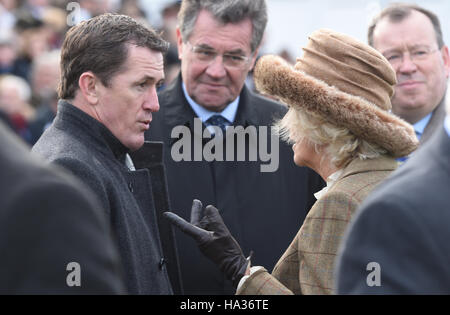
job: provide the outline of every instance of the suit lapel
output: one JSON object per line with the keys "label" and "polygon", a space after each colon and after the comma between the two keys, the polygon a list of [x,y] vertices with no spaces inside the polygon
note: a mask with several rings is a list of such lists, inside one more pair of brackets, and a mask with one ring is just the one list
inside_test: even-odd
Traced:
{"label": "suit lapel", "polygon": [[235,120],[233,124],[235,126],[242,126],[245,128],[251,125],[257,126],[259,124],[254,120],[257,116],[253,107],[251,103],[251,93],[245,85],[244,86],[240,95],[240,100]]}
{"label": "suit lapel", "polygon": [[[437,130],[427,145],[422,148],[419,148],[420,151],[425,151],[421,153],[423,153],[427,150],[427,154],[434,156],[434,160],[447,170],[449,173],[450,169],[450,138],[445,129],[442,127],[438,130]],[[427,163],[430,163],[429,157],[426,157]]]}
{"label": "suit lapel", "polygon": [[445,117],[446,114],[445,109],[445,102],[446,96],[444,95],[443,99],[433,112],[433,114],[423,133],[421,137],[420,142],[422,144],[429,140],[435,131],[443,124]]}
{"label": "suit lapel", "polygon": [[193,126],[193,120],[196,115],[187,101],[184,95],[181,84],[182,80],[180,74],[175,81],[163,92],[163,96],[167,99],[164,110],[165,112],[164,118],[167,126]]}

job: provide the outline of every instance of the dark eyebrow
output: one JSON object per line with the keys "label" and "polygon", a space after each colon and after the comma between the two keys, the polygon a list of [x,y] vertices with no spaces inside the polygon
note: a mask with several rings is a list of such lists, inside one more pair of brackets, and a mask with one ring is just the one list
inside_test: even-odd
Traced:
{"label": "dark eyebrow", "polygon": [[138,80],[138,82],[149,81],[156,81],[156,79],[155,78],[151,76],[145,75],[145,76]]}
{"label": "dark eyebrow", "polygon": [[229,51],[225,52],[228,54],[237,55],[245,55],[245,52],[241,49],[237,49]]}
{"label": "dark eyebrow", "polygon": [[[239,48],[234,50],[228,51],[226,51],[225,54],[241,55],[245,55],[245,52],[241,49]],[[214,48],[209,46],[210,45],[204,44],[199,44],[201,45],[196,45],[196,47],[207,50],[211,50],[216,51]]]}
{"label": "dark eyebrow", "polygon": [[156,82],[156,79],[157,78],[146,75],[145,76],[135,82],[136,85],[138,85],[144,82],[148,82],[155,83],[155,85],[159,85],[163,83],[165,79],[164,77],[160,79]]}
{"label": "dark eyebrow", "polygon": [[142,77],[137,80],[137,84],[138,83],[149,81],[153,81],[156,79],[153,77],[151,77],[147,75],[146,75]]}
{"label": "dark eyebrow", "polygon": [[202,44],[198,45],[193,46],[195,47],[202,48],[202,49],[215,50],[215,49],[206,44]]}

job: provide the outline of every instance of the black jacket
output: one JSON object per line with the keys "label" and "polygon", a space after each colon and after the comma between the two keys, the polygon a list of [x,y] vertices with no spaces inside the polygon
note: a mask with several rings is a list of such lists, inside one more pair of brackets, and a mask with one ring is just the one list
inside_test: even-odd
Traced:
{"label": "black jacket", "polygon": [[[161,222],[156,211],[166,211],[166,207],[157,209],[154,205],[165,206],[164,200],[155,199],[165,195],[165,181],[163,172],[150,173],[151,163],[143,161],[136,161],[137,171],[129,171],[124,162],[127,149],[105,126],[72,105],[64,101],[59,102],[57,115],[51,127],[47,129],[33,148],[34,152],[44,157],[47,161],[60,165],[69,170],[89,186],[99,199],[103,208],[109,219],[125,270],[127,288],[131,294],[169,294],[173,293],[168,273],[172,273],[172,279],[178,279],[176,255],[166,259],[164,253],[175,253],[175,245],[171,234],[161,235],[160,231],[171,232],[166,221]],[[147,143],[142,150],[146,152],[161,151],[161,146]],[[148,162],[153,154],[148,154]],[[175,283],[177,293],[179,284]]]}
{"label": "black jacket", "polygon": [[[154,118],[146,136],[148,140],[163,141],[165,145],[164,158],[167,173],[170,199],[173,211],[189,221],[192,202],[194,198],[200,199],[205,205],[212,204],[219,209],[228,227],[241,246],[246,256],[253,249],[254,255],[252,263],[272,268],[296,234],[310,208],[315,201],[313,194],[323,187],[323,182],[317,174],[306,168],[297,167],[293,161],[293,153],[290,146],[280,141],[279,148],[279,166],[277,172],[261,172],[260,166],[269,164],[259,161],[251,162],[247,155],[251,148],[255,149],[256,142],[251,144],[248,137],[245,143],[247,158],[243,161],[225,162],[190,161],[174,162],[170,151],[177,140],[171,138],[172,129],[177,126],[187,126],[194,138],[194,113],[184,96],[181,86],[181,76],[176,81],[159,95],[160,111],[154,114]],[[183,283],[186,294],[230,294],[234,292],[230,284],[213,264],[204,258],[193,241],[182,233],[176,232]],[[257,131],[260,126],[271,126],[275,119],[283,116],[287,109],[279,104],[253,94],[245,86],[240,96],[240,102],[234,125],[244,127],[255,126]]]}
{"label": "black jacket", "polygon": [[442,126],[429,140],[413,154],[411,158],[397,169],[393,174],[368,197],[355,217],[343,243],[336,270],[337,294],[450,294],[450,231],[449,227],[450,217],[450,138]]}
{"label": "black jacket", "polygon": [[[62,170],[47,166],[41,161],[31,155],[28,148],[0,123],[0,284],[0,294],[112,294],[125,293],[117,250],[110,237],[110,230],[103,212],[92,194],[73,177],[65,174]],[[79,264],[80,286],[68,286],[67,279],[75,280],[70,273],[76,269],[67,268],[72,261]]]}

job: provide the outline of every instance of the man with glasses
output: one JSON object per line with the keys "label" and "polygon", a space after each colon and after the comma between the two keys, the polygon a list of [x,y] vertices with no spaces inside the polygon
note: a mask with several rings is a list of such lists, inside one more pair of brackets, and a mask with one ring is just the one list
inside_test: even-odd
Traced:
{"label": "man with glasses", "polygon": [[390,62],[397,74],[397,83],[394,96],[392,100],[393,112],[413,125],[421,143],[426,142],[435,131],[442,126],[445,115],[444,103],[448,78],[450,70],[450,60],[448,48],[444,43],[439,20],[435,14],[427,10],[412,4],[405,4],[401,3],[391,5],[382,11],[373,21],[368,31],[369,44],[382,53]]}
{"label": "man with glasses", "polygon": [[[321,189],[323,184],[318,175],[306,169],[294,167],[292,149],[284,143],[279,143],[279,150],[276,155],[278,162],[277,169],[272,172],[261,172],[262,158],[253,161],[247,157],[251,151],[259,151],[262,142],[271,138],[271,125],[275,119],[282,117],[287,110],[277,103],[253,94],[244,84],[249,72],[254,66],[267,21],[266,4],[264,0],[219,1],[205,0],[183,0],[179,15],[179,26],[177,30],[178,52],[181,63],[181,73],[172,85],[159,94],[160,109],[146,135],[148,140],[159,140],[165,143],[165,159],[172,210],[183,218],[189,219],[193,199],[200,199],[205,205],[212,204],[220,210],[226,224],[237,239],[246,255],[253,249],[254,253],[253,263],[274,266],[280,255],[295,235],[310,207],[315,201],[313,194]],[[176,233],[185,294],[231,294],[235,291],[216,266],[202,255],[193,241],[181,232]],[[214,140],[229,144],[233,136],[226,132],[228,127],[255,127],[259,141],[247,134],[243,143],[233,142],[237,149],[245,149],[245,160],[230,159],[225,153],[223,160],[217,159],[208,162],[205,158],[179,161],[172,156],[175,145],[180,139],[173,136],[174,131],[181,126],[189,129],[193,144],[191,153],[196,154],[195,142],[206,147],[212,139],[202,137],[204,129],[213,126]],[[195,125],[202,125],[199,133]],[[261,132],[265,126],[268,134]],[[273,152],[277,148],[269,147]]]}
{"label": "man with glasses", "polygon": [[446,109],[447,115],[442,126],[437,129],[429,141],[418,150],[405,165],[397,170],[364,201],[348,230],[347,235],[342,243],[335,270],[336,294],[379,294],[435,294],[446,295],[450,294],[450,266],[449,262],[450,244],[450,230],[447,225],[450,220],[449,202],[450,198],[448,193],[450,185],[450,98],[447,94]]}

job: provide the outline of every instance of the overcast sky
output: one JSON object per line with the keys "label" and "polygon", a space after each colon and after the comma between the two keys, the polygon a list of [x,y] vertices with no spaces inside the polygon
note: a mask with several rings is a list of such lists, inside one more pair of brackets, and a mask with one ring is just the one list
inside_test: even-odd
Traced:
{"label": "overcast sky", "polygon": [[[308,35],[316,29],[327,27],[348,34],[366,43],[366,32],[369,21],[382,8],[392,2],[399,2],[394,0],[279,0],[266,0],[268,4],[269,16],[269,21],[266,34],[266,41],[262,53],[277,53],[286,48],[293,57],[299,56],[302,47],[306,44]],[[450,44],[450,0],[417,0],[403,2],[412,2],[431,10],[439,16],[441,22],[446,44]],[[151,22],[158,25],[158,13],[164,5],[174,0],[140,0],[147,11]]]}

